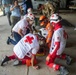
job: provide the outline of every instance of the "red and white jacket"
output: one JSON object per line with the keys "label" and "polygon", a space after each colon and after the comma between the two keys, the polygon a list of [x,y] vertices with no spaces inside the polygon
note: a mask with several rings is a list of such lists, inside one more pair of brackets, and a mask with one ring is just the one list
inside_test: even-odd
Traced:
{"label": "red and white jacket", "polygon": [[14,46],[14,50],[13,50],[17,57],[21,59],[25,57],[26,56],[30,57],[31,58],[33,53],[35,56],[39,49],[39,43],[36,36],[33,34],[30,33],[26,35]]}
{"label": "red and white jacket", "polygon": [[57,55],[61,55],[65,47],[67,38],[67,34],[63,28],[62,27],[61,23],[59,22],[57,23],[56,24],[54,28],[54,31],[52,39],[51,47],[50,48],[50,52],[49,56],[51,56],[53,58],[57,57],[55,56]]}

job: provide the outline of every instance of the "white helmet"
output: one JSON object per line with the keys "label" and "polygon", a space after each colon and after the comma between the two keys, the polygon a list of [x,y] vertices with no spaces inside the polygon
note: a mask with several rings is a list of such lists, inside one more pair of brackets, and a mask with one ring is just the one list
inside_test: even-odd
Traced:
{"label": "white helmet", "polygon": [[26,18],[27,16],[30,20],[34,20],[35,18],[34,14],[27,14],[27,15]]}
{"label": "white helmet", "polygon": [[57,14],[52,14],[50,18],[50,22],[53,23],[51,22],[58,23],[61,19],[61,17]]}
{"label": "white helmet", "polygon": [[32,14],[33,13],[31,8],[28,8],[27,12],[28,14]]}
{"label": "white helmet", "polygon": [[42,36],[46,38],[48,33],[48,31],[44,28],[40,28],[42,29],[39,29],[41,33]]}

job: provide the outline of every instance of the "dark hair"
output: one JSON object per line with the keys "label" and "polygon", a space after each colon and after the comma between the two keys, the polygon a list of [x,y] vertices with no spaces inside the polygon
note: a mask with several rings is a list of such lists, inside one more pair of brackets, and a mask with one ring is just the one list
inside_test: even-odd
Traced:
{"label": "dark hair", "polygon": [[37,8],[40,9],[43,4],[39,4]]}
{"label": "dark hair", "polygon": [[12,3],[13,5],[15,1],[19,2],[17,1],[19,0],[13,0]]}

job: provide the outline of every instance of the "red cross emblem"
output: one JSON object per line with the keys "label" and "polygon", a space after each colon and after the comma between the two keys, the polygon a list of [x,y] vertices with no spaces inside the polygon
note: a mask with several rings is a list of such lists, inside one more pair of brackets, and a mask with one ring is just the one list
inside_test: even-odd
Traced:
{"label": "red cross emblem", "polygon": [[31,44],[33,39],[35,38],[28,36],[27,36],[25,40],[24,41],[29,43],[30,44]]}
{"label": "red cross emblem", "polygon": [[54,15],[51,16],[54,17]]}

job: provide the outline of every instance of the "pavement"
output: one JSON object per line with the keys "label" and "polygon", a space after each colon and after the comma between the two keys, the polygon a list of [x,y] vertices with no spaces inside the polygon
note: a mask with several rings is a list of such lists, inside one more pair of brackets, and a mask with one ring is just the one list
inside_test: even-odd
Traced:
{"label": "pavement", "polygon": [[[15,67],[14,68],[13,63],[14,61],[7,62],[9,63],[4,66],[5,67],[0,66],[0,75],[58,75],[59,73],[59,71],[54,71],[54,70],[49,68],[45,65],[45,61],[46,55],[44,56],[37,56],[38,60],[39,60],[39,64],[38,64],[41,68],[38,70],[36,70],[31,67],[28,68],[26,65],[23,65]],[[1,16],[0,19],[0,64],[2,60],[5,56],[6,55],[11,55],[13,52],[13,48],[14,46],[10,44],[11,45],[7,45],[6,42],[8,36],[10,36],[11,32],[11,26],[9,26],[7,19],[7,17],[5,16]],[[64,53],[68,54],[69,55],[74,58],[75,61],[76,59],[75,60],[76,56],[76,31],[74,31],[74,27],[70,26],[66,26],[69,24],[62,23],[64,24],[64,27],[67,32],[69,37],[67,41],[67,47],[65,49]],[[66,64],[65,60],[56,59],[56,60],[55,62],[63,65],[66,66],[69,71],[69,74],[67,75],[76,75],[76,62],[74,61],[70,66],[66,65]],[[75,26],[76,24],[76,13],[60,13],[60,14],[63,18],[64,19],[68,21],[68,23]]]}

